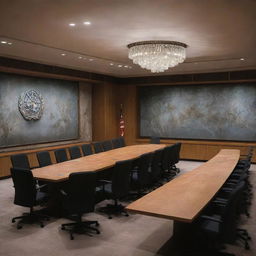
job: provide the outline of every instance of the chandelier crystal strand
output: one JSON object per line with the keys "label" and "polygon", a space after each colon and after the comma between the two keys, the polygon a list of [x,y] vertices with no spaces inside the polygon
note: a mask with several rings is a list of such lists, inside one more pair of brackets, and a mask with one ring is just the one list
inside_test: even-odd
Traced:
{"label": "chandelier crystal strand", "polygon": [[166,70],[171,67],[174,67],[181,63],[185,61],[186,55],[186,50],[187,45],[179,42],[169,41],[145,41],[141,42],[133,43],[128,45],[129,53],[128,57],[134,61],[132,62],[141,66],[141,67],[149,70],[154,73],[164,72]]}

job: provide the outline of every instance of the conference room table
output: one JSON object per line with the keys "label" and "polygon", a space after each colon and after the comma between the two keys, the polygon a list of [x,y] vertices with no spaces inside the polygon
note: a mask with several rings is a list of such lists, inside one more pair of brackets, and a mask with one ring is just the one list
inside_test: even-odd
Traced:
{"label": "conference room table", "polygon": [[117,161],[119,161],[138,158],[141,155],[145,153],[153,152],[166,146],[163,144],[147,144],[145,145],[135,145],[127,146],[87,156],[47,166],[46,167],[36,168],[32,170],[34,178],[45,181],[52,182],[61,182],[67,180],[70,174],[76,172],[101,171],[113,167]]}
{"label": "conference room table", "polygon": [[181,175],[155,190],[130,204],[125,208],[130,212],[146,215],[169,219],[174,221],[173,233],[173,237],[184,243],[185,236],[191,236],[189,230],[193,230],[193,222],[200,213],[207,205],[220,189],[223,185],[234,169],[240,157],[240,150],[232,149],[223,149],[211,159],[193,170]]}

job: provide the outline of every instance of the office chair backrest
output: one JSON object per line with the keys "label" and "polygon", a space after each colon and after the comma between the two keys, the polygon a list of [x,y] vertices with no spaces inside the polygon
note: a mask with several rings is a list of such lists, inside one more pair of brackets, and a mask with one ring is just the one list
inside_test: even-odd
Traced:
{"label": "office chair backrest", "polygon": [[94,152],[97,153],[103,152],[103,148],[101,142],[96,142],[92,143],[94,147]]}
{"label": "office chair backrest", "polygon": [[57,163],[63,162],[68,160],[67,156],[66,151],[65,149],[58,149],[54,151],[55,156]]}
{"label": "office chair backrest", "polygon": [[159,149],[157,150],[153,153],[151,165],[151,177],[153,181],[157,181],[160,178],[161,174],[161,165],[162,159],[163,149]]}
{"label": "office chair backrest", "polygon": [[69,209],[70,213],[76,213],[76,214],[89,212],[94,211],[95,199],[96,177],[96,173],[94,172],[76,172],[78,173],[73,173],[69,175],[69,178],[67,186],[67,194]]}
{"label": "office chair backrest", "polygon": [[162,170],[169,170],[170,166],[170,158],[171,150],[170,146],[166,146],[163,150],[162,159]]}
{"label": "office chair backrest", "polygon": [[27,155],[25,154],[19,154],[15,155],[11,155],[11,160],[13,169],[14,168],[19,168],[30,169],[30,167]]}
{"label": "office chair backrest", "polygon": [[160,144],[160,137],[153,136],[151,137],[150,138],[150,144]]}
{"label": "office chair backrest", "polygon": [[82,156],[80,150],[78,146],[72,146],[74,147],[70,147],[69,150],[70,155],[71,159],[76,159],[81,157]]}
{"label": "office chair backrest", "polygon": [[104,141],[101,143],[104,151],[107,151],[113,149],[113,148],[112,144],[110,140],[105,140],[107,141]]}
{"label": "office chair backrest", "polygon": [[172,167],[173,164],[174,166],[176,162],[177,152],[177,147],[174,143],[174,145],[171,145],[167,147],[167,149],[169,157],[169,163]]}
{"label": "office chair backrest", "polygon": [[113,140],[112,138],[112,143],[114,150],[116,148],[120,148],[121,146],[119,139],[120,138],[114,138]]}
{"label": "office chair backrest", "polygon": [[128,195],[130,187],[130,181],[131,181],[130,177],[130,173],[132,166],[132,161],[134,160],[123,160],[125,161],[120,161],[116,162],[116,163],[113,170],[112,179],[112,190],[113,196],[117,199],[121,198],[127,195]]}
{"label": "office chair backrest", "polygon": [[36,192],[37,194],[36,188],[36,184],[31,171],[29,169],[15,168],[11,168],[11,174],[14,185],[15,191],[14,204],[15,204],[26,207],[32,207],[36,201]]}
{"label": "office chair backrest", "polygon": [[80,147],[82,147],[82,151],[84,156],[91,155],[93,154],[93,152],[90,144],[84,144]]}
{"label": "office chair backrest", "polygon": [[175,155],[174,158],[174,162],[175,164],[179,162],[180,157],[181,143],[176,143],[174,144],[175,148],[175,153],[174,151]]}
{"label": "office chair backrest", "polygon": [[141,187],[146,186],[149,184],[149,169],[151,162],[152,157],[152,153],[146,153],[142,155],[141,155],[137,161],[138,171],[138,179]]}
{"label": "office chair backrest", "polygon": [[239,205],[239,203],[242,197],[242,193],[245,186],[245,182],[243,181],[242,181],[232,190],[228,198],[227,204],[224,211],[222,215],[222,219],[223,223],[221,232],[224,240],[226,242],[232,242],[235,240],[237,224],[237,213]]}
{"label": "office chair backrest", "polygon": [[36,153],[39,165],[41,167],[47,166],[52,164],[50,155],[48,151],[41,151],[43,152],[38,152]]}
{"label": "office chair backrest", "polygon": [[117,139],[119,140],[120,147],[125,147],[126,146],[125,141],[123,136],[121,136]]}

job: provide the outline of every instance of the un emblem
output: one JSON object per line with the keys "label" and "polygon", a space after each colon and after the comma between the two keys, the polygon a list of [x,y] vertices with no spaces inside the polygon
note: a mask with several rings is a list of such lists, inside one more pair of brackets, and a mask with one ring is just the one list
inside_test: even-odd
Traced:
{"label": "un emblem", "polygon": [[41,94],[34,90],[30,90],[28,91],[27,91],[21,95],[20,95],[18,104],[20,113],[21,113],[25,120],[38,120],[41,118],[43,111],[43,99],[41,95]]}

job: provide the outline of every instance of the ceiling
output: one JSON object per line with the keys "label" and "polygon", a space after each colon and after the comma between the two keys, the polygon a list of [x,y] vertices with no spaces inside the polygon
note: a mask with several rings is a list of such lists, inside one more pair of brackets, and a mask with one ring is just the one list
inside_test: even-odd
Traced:
{"label": "ceiling", "polygon": [[[256,69],[256,0],[163,0],[159,1],[153,0],[72,0],[0,0],[0,40],[8,43],[0,43],[0,56],[32,61],[40,63],[111,75],[119,77],[149,76],[154,74],[136,65],[127,57],[128,53],[127,44],[138,41],[151,40],[166,40],[179,41],[188,45],[186,62],[178,66],[158,75],[225,71],[251,69]],[[92,25],[83,25],[84,21],[90,21]],[[69,26],[70,23],[76,23],[73,27]]]}

